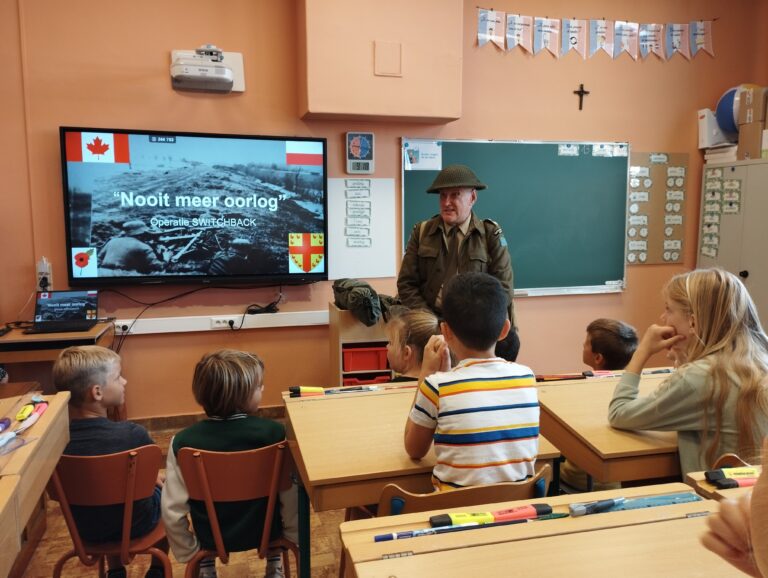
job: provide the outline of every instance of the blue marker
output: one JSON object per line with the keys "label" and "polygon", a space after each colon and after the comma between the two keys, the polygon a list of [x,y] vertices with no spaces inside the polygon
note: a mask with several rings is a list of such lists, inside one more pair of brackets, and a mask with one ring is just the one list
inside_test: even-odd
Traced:
{"label": "blue marker", "polygon": [[8,429],[12,423],[10,419],[6,417],[1,420],[0,421],[0,432],[2,432]]}

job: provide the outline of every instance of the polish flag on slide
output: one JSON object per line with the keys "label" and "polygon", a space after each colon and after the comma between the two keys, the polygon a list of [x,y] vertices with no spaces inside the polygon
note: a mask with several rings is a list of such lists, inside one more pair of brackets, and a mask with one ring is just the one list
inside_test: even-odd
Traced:
{"label": "polish flag on slide", "polygon": [[323,147],[321,142],[286,141],[286,164],[291,165],[311,165],[322,166],[323,162]]}
{"label": "polish flag on slide", "polygon": [[129,145],[128,134],[81,132],[66,133],[66,160],[70,162],[122,163],[130,163]]}

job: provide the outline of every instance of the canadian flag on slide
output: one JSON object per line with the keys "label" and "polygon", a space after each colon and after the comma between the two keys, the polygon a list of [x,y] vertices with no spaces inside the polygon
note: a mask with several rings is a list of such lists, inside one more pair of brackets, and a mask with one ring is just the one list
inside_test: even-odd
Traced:
{"label": "canadian flag on slide", "polygon": [[129,145],[128,134],[81,132],[66,133],[66,160],[70,162],[122,163],[130,163]]}
{"label": "canadian flag on slide", "polygon": [[321,166],[323,163],[323,147],[322,142],[286,141],[286,164],[291,165],[317,165]]}

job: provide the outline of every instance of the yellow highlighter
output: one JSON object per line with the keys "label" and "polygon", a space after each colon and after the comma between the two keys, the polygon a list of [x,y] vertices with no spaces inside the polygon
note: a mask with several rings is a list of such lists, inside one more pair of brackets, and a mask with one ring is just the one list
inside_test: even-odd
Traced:
{"label": "yellow highlighter", "polygon": [[31,415],[34,410],[35,404],[30,403],[23,406],[19,411],[15,417],[16,421],[23,421]]}
{"label": "yellow highlighter", "polygon": [[318,386],[289,386],[290,397],[298,397],[318,395],[325,395],[325,388]]}

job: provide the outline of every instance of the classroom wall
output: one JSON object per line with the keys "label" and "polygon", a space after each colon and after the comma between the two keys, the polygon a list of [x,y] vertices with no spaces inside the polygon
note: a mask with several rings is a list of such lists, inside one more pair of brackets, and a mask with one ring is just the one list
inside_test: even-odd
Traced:
{"label": "classroom wall", "polygon": [[[559,61],[545,54],[533,58],[519,53],[504,54],[492,46],[475,47],[476,2],[464,1],[463,115],[459,121],[434,125],[398,122],[304,121],[298,119],[297,2],[284,0],[229,0],[225,3],[137,0],[129,6],[86,0],[64,3],[50,0],[0,2],[0,30],[7,82],[0,83],[0,152],[2,221],[0,245],[4,248],[0,319],[30,319],[35,261],[45,254],[53,263],[56,288],[65,288],[66,271],[57,128],[62,125],[236,133],[326,136],[329,140],[329,176],[343,177],[342,136],[346,130],[371,130],[377,134],[376,176],[400,180],[399,137],[416,137],[557,140],[628,140],[637,151],[687,152],[690,156],[684,266],[630,266],[627,291],[622,294],[518,299],[516,306],[523,345],[520,359],[542,373],[579,369],[584,326],[596,316],[620,317],[641,328],[656,320],[661,310],[660,287],[673,274],[694,266],[701,162],[696,146],[695,110],[714,104],[724,90],[743,81],[768,83],[768,52],[760,25],[768,15],[766,2],[709,0],[670,3],[663,0],[643,2],[524,0],[496,2],[494,9],[554,17],[598,17],[659,22],[715,18],[715,59],[703,54],[690,63],[677,56],[670,62],[633,62],[625,55],[615,62],[604,56],[582,62],[574,53]],[[324,384],[329,376],[326,326],[226,332],[129,336],[123,348],[129,418],[198,412],[189,389],[193,366],[203,352],[220,346],[256,350],[267,363],[265,404],[279,404],[279,390],[296,383]],[[191,49],[208,41],[244,55],[247,90],[244,94],[216,95],[173,92],[168,73],[170,49]],[[274,299],[274,289],[205,291],[150,310],[144,315],[151,317],[233,313],[254,302],[263,304]],[[286,288],[282,311],[324,310],[332,295],[329,282],[306,287]],[[368,27],[372,39],[392,40],[392,31],[365,19],[367,0],[360,0],[353,12],[329,2],[326,17],[344,26]],[[103,314],[129,319],[142,309],[121,295],[106,293]],[[124,288],[123,293],[146,302],[167,298],[189,287]],[[13,366],[13,379],[47,379],[47,366]],[[581,82],[591,92],[581,112],[573,92]],[[394,294],[394,279],[370,280],[379,292]],[[406,0],[389,2],[405,18],[415,15]],[[440,0],[421,1],[422,10],[439,10]],[[482,195],[476,209],[482,216]]]}

